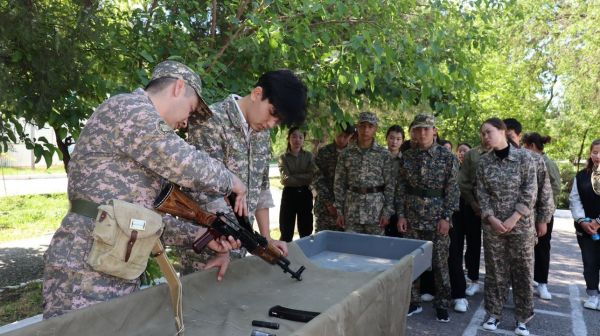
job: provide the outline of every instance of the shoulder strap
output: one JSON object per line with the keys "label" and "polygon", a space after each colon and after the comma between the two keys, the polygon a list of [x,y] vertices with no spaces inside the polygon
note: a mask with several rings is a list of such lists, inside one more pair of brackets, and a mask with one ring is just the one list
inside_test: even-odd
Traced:
{"label": "shoulder strap", "polygon": [[175,322],[177,331],[176,335],[180,335],[183,336],[184,332],[182,300],[182,285],[173,267],[167,257],[162,243],[158,240],[155,245],[152,252],[161,270],[167,281],[169,288],[173,310],[175,317]]}

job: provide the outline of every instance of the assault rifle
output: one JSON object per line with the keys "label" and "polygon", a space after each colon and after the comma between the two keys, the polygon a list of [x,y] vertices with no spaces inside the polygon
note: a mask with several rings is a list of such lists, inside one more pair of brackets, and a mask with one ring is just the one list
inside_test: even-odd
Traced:
{"label": "assault rifle", "polygon": [[[296,271],[292,271],[289,266],[291,262],[283,256],[282,252],[271,244],[268,243],[267,239],[252,229],[247,217],[240,217],[236,215],[238,224],[228,218],[222,213],[213,214],[205,211],[187,194],[174,184],[168,183],[161,191],[154,203],[154,208],[159,211],[193,221],[197,224],[208,227],[208,232],[193,243],[193,249],[198,253],[212,240],[224,235],[233,237],[240,240],[243,247],[247,249],[250,253],[259,257],[271,264],[275,264],[282,268],[285,273],[290,273],[292,278],[302,281],[301,273],[306,269],[303,265]],[[230,195],[230,202],[236,199]]]}

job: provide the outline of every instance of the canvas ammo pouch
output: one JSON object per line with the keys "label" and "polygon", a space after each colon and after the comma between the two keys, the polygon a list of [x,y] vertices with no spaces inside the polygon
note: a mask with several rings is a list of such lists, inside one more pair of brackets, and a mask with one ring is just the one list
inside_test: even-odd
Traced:
{"label": "canvas ammo pouch", "polygon": [[93,245],[87,259],[88,263],[94,270],[117,277],[132,280],[138,278],[144,271],[153,248],[161,236],[164,227],[161,215],[154,211],[138,205],[119,200],[113,199],[108,204],[99,206],[93,233],[94,240]]}

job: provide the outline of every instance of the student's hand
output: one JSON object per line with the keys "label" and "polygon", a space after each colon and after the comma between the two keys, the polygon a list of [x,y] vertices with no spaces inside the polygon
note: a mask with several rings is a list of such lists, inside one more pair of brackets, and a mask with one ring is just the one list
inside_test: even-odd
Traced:
{"label": "student's hand", "polygon": [[209,248],[218,253],[227,253],[231,250],[240,248],[241,244],[240,240],[236,240],[231,236],[226,237],[222,236],[209,242],[207,245]]}
{"label": "student's hand", "polygon": [[493,216],[490,216],[486,218],[490,224],[495,231],[501,234],[507,233],[508,232],[501,221],[497,218]]}
{"label": "student's hand", "polygon": [[217,278],[218,282],[222,280],[229,266],[230,260],[229,252],[224,253],[220,253],[216,256],[210,259],[201,269],[206,270],[213,268],[218,268]]}
{"label": "student's hand", "polygon": [[445,219],[440,219],[437,224],[437,229],[438,233],[445,236],[446,234],[447,236],[450,228],[450,222]]}
{"label": "student's hand", "polygon": [[519,213],[516,212],[512,215],[501,224],[506,228],[506,233],[510,232],[516,225],[521,216]]}
{"label": "student's hand", "polygon": [[481,210],[478,203],[476,202],[472,202],[470,205],[474,213],[477,217],[481,217]]}
{"label": "student's hand", "polygon": [[407,230],[407,222],[406,218],[400,217],[398,219],[396,224],[398,232],[405,233]]}
{"label": "student's hand", "polygon": [[327,206],[326,207],[327,211],[330,216],[335,217],[337,216],[337,210],[333,204],[329,203],[325,205]]}
{"label": "student's hand", "polygon": [[595,234],[600,226],[596,221],[595,219],[590,222],[583,222],[579,223],[580,227],[588,234],[591,235]]}
{"label": "student's hand", "polygon": [[246,199],[247,193],[247,189],[245,184],[235,175],[233,175],[232,191],[236,196],[235,203],[234,212],[240,216],[247,216],[248,214],[247,203]]}
{"label": "student's hand", "polygon": [[379,221],[379,226],[382,228],[387,227],[385,226],[389,225],[389,218],[385,216],[382,216]]}
{"label": "student's hand", "polygon": [[543,237],[547,232],[547,223],[539,223],[537,224],[536,225],[536,229],[537,237]]}
{"label": "student's hand", "polygon": [[287,243],[283,241],[275,240],[268,238],[268,242],[278,249],[279,250],[280,250],[283,256],[286,257],[288,256],[288,250]]}
{"label": "student's hand", "polygon": [[345,228],[345,221],[343,215],[338,215],[337,219],[336,220],[336,225],[341,228]]}

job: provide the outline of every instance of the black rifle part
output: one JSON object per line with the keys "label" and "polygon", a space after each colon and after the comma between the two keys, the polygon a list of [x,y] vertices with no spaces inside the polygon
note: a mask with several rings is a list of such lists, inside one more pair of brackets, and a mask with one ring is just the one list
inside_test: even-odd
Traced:
{"label": "black rifle part", "polygon": [[259,327],[261,327],[273,329],[279,329],[279,323],[266,321],[256,320],[254,320],[251,322],[252,326]]}
{"label": "black rifle part", "polygon": [[288,308],[282,306],[276,305],[278,306],[271,307],[268,312],[269,316],[276,317],[293,321],[302,322],[308,322],[310,321],[321,313],[316,312],[306,311]]}

